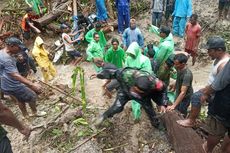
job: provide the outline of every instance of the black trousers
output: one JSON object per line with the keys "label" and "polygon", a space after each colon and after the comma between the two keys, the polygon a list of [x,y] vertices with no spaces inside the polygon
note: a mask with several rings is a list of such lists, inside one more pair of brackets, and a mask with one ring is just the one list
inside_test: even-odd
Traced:
{"label": "black trousers", "polygon": [[135,100],[139,103],[140,103],[143,108],[147,114],[151,122],[151,123],[154,127],[158,127],[159,123],[159,119],[157,117],[156,119],[156,114],[153,108],[152,101],[151,103],[151,98],[143,98],[143,100],[139,100],[135,99],[132,98],[121,90],[118,90],[117,96],[115,101],[111,107],[103,114],[104,118],[108,118],[113,117],[114,114],[122,112],[126,103],[130,100]]}
{"label": "black trousers", "polygon": [[0,153],[13,153],[12,150],[11,146],[10,141],[6,135],[5,137],[1,139],[0,144]]}

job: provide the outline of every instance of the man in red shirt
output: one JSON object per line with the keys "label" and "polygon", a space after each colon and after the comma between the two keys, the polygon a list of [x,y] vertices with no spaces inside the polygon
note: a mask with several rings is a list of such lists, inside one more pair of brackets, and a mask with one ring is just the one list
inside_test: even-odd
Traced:
{"label": "man in red shirt", "polygon": [[197,53],[200,40],[201,32],[201,27],[197,21],[198,17],[197,14],[192,14],[191,18],[190,19],[190,20],[186,26],[185,35],[186,33],[185,40],[185,51],[191,55],[192,57],[192,65],[194,65],[196,61]]}
{"label": "man in red shirt", "polygon": [[33,19],[37,18],[33,15],[33,13],[32,8],[27,8],[26,10],[26,14],[22,19],[21,23],[21,27],[23,32],[23,38],[27,40],[31,39],[30,38],[30,32],[32,28],[32,32],[33,31],[37,33],[40,33],[41,32],[38,28],[34,26],[33,21]]}

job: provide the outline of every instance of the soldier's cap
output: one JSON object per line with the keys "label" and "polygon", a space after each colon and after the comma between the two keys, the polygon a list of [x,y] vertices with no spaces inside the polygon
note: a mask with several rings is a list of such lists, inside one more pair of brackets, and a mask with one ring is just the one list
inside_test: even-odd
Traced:
{"label": "soldier's cap", "polygon": [[19,39],[15,37],[10,37],[6,39],[5,43],[8,45],[16,45],[20,47],[21,49],[25,49],[26,48],[22,41]]}
{"label": "soldier's cap", "polygon": [[152,90],[156,83],[154,78],[150,76],[141,76],[137,78],[136,79],[135,84],[139,89],[143,91],[147,91]]}
{"label": "soldier's cap", "polygon": [[210,38],[209,38],[206,44],[206,48],[207,50],[211,49],[226,48],[224,39],[222,37],[218,36],[214,36]]}

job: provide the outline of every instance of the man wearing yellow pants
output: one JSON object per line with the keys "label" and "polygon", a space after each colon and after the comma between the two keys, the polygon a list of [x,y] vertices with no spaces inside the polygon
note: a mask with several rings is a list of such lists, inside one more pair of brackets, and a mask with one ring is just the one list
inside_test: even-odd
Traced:
{"label": "man wearing yellow pants", "polygon": [[50,80],[54,79],[53,78],[56,74],[56,70],[52,63],[49,59],[48,54],[49,54],[48,51],[45,50],[44,46],[44,42],[41,37],[37,36],[39,37],[36,37],[33,50],[32,49],[32,54],[38,64],[41,69],[41,71],[43,75],[44,81],[47,82]]}

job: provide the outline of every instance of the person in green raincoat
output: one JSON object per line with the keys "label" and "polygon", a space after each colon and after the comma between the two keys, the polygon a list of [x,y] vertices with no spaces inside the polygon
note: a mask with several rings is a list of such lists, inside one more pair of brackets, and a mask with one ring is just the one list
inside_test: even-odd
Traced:
{"label": "person in green raincoat", "polygon": [[111,42],[112,45],[108,50],[105,56],[105,61],[109,63],[113,64],[118,68],[122,68],[123,66],[123,64],[125,60],[125,53],[123,49],[119,46],[119,42],[118,39],[114,38],[113,38]]}
{"label": "person in green raincoat", "polygon": [[43,14],[46,10],[47,9],[42,6],[44,6],[42,0],[25,0],[25,1],[29,6],[30,7],[34,10],[32,11],[35,11],[37,15]]}
{"label": "person in green raincoat", "polygon": [[154,57],[154,58],[160,68],[168,58],[170,55],[174,53],[174,42],[172,34],[170,32],[170,28],[163,26],[160,29],[157,27],[149,24],[150,28],[149,31],[153,33],[154,33],[160,37],[160,41],[158,46],[157,47],[157,52]]}
{"label": "person in green raincoat", "polygon": [[107,42],[104,35],[103,31],[101,31],[101,24],[98,23],[94,26],[96,27],[92,29],[86,33],[85,38],[88,43],[92,43],[90,42],[94,39],[93,36],[96,31],[99,35],[100,37],[100,38],[99,42],[101,46],[101,48],[105,49],[103,48],[105,47]]}
{"label": "person in green raincoat", "polygon": [[[104,59],[104,52],[100,45],[99,41],[100,37],[98,33],[94,33],[93,36],[94,40],[92,40],[90,44],[89,44],[87,49],[86,51],[87,57],[87,61],[94,62],[95,62],[94,59],[99,58]],[[102,69],[98,67],[94,64],[94,67],[97,73],[98,72]]]}
{"label": "person in green raincoat", "polygon": [[[132,42],[134,43],[131,43],[126,52],[127,56],[125,63],[125,66],[135,68],[149,72],[150,74],[154,73],[152,71],[151,63],[149,58],[143,55],[142,55],[140,46],[139,46],[137,42]],[[132,103],[132,110],[134,117],[135,121],[136,120],[140,119],[141,115],[141,113],[140,104],[133,100]]]}

